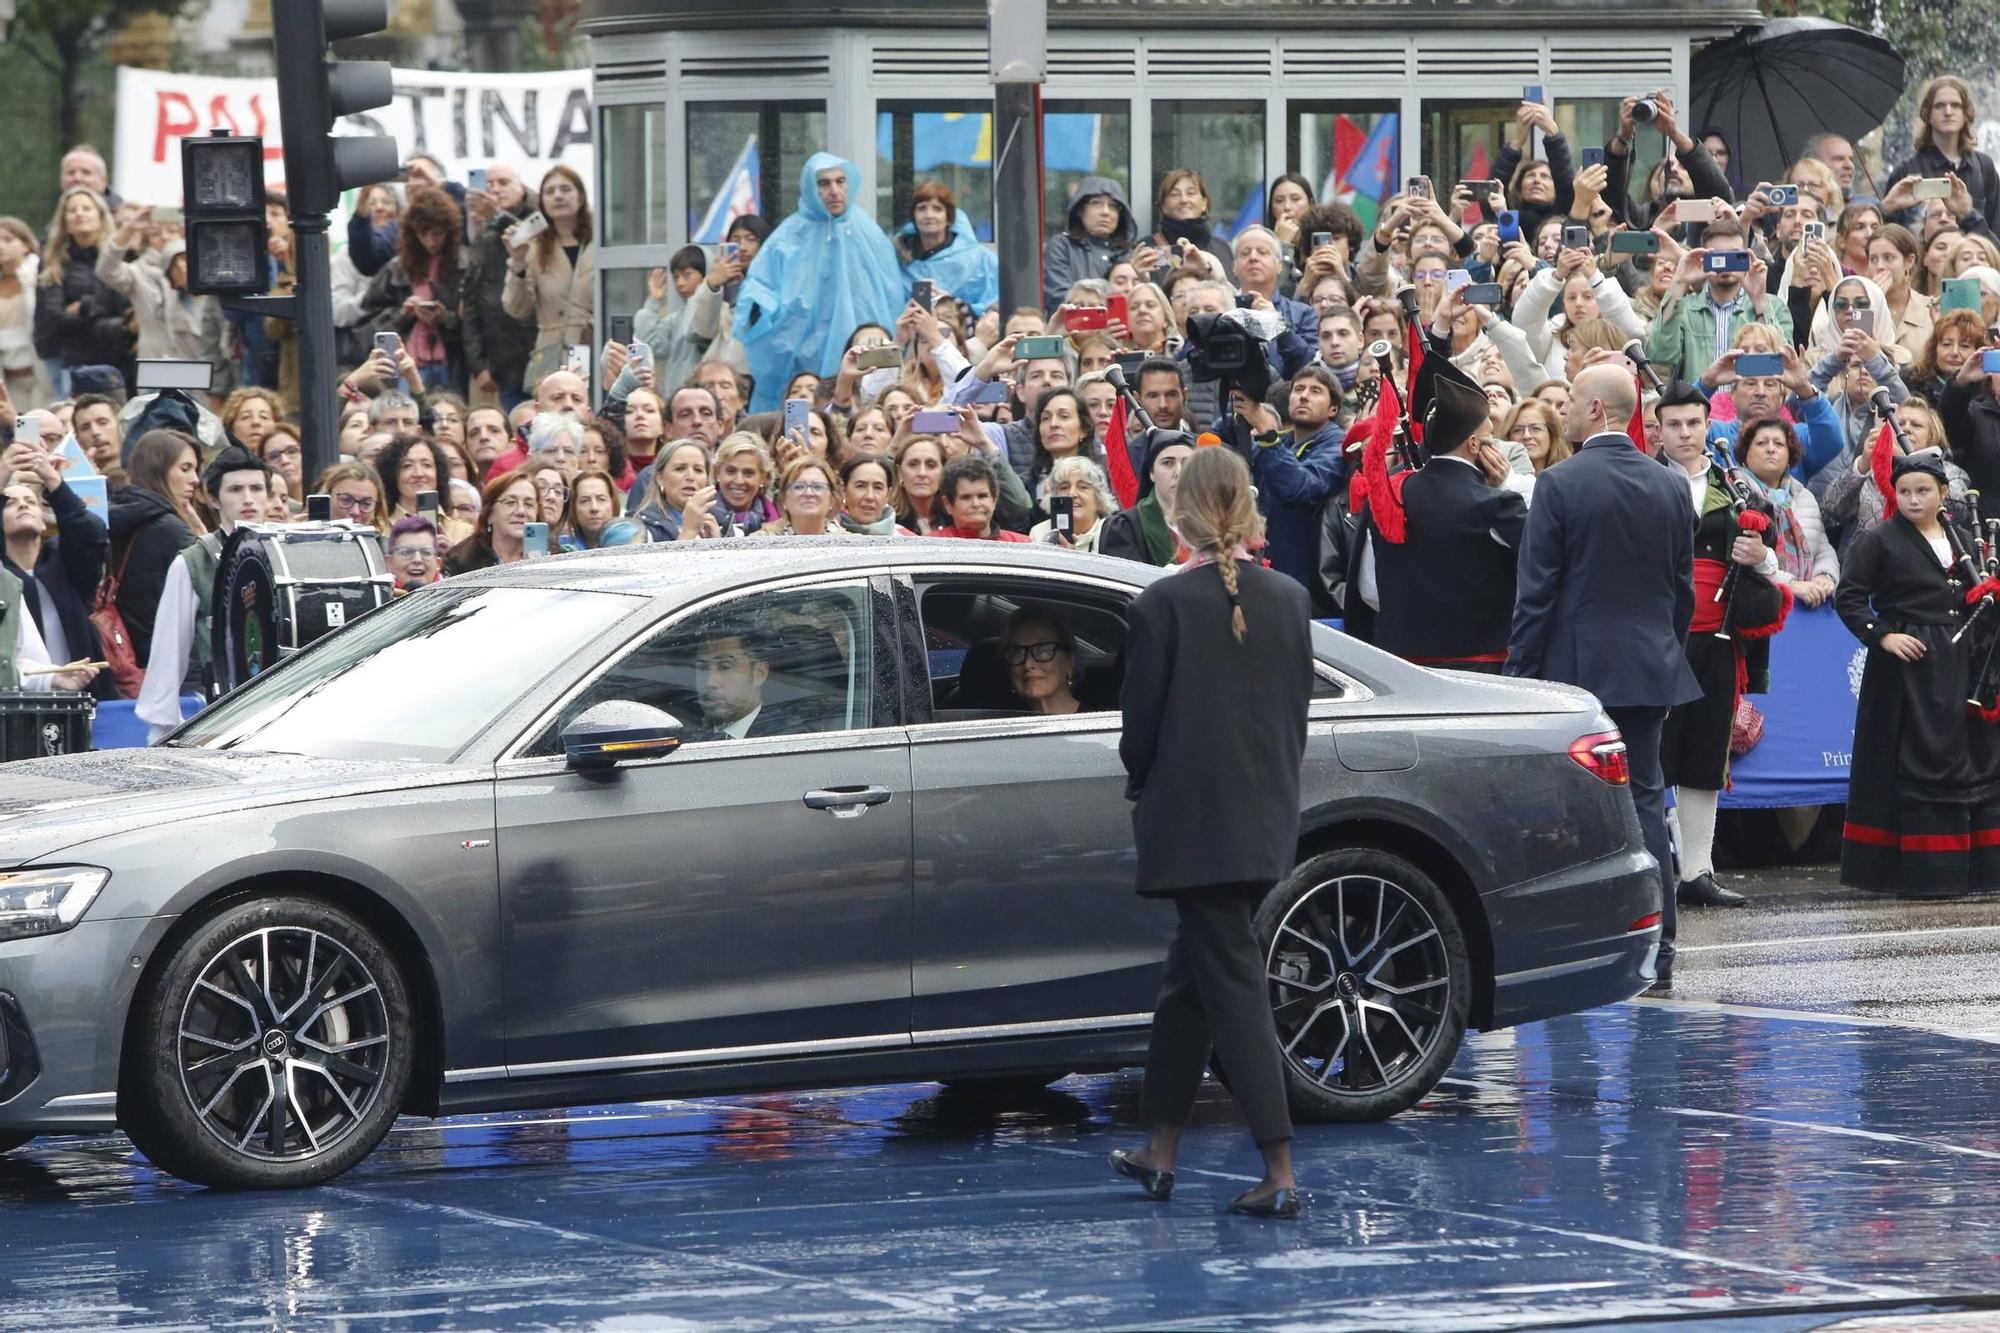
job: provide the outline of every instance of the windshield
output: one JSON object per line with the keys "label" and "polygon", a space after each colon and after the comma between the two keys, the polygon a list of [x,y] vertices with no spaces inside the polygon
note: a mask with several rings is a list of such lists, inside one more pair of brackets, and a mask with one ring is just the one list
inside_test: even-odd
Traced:
{"label": "windshield", "polygon": [[442,762],[452,757],[542,678],[640,605],[643,599],[606,593],[530,588],[495,588],[479,590],[438,589],[384,608],[271,672],[187,723],[170,745],[298,754],[314,757]]}

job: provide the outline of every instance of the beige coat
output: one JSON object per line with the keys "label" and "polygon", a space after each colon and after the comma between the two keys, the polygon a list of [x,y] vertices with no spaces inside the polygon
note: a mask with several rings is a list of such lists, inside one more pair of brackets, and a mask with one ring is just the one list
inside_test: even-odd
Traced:
{"label": "beige coat", "polygon": [[108,243],[100,247],[96,268],[99,279],[132,302],[138,326],[137,356],[149,359],[202,359],[201,328],[197,302],[173,287],[167,273],[168,265],[185,250],[176,242],[168,252],[147,253],[128,263],[122,252]]}
{"label": "beige coat", "polygon": [[553,246],[550,258],[543,260],[539,239],[528,244],[524,275],[510,265],[503,289],[503,308],[512,318],[535,321],[537,337],[524,374],[522,389],[531,394],[540,378],[562,367],[567,345],[594,343],[595,293],[595,266],[594,241],[585,240],[574,266],[560,244]]}

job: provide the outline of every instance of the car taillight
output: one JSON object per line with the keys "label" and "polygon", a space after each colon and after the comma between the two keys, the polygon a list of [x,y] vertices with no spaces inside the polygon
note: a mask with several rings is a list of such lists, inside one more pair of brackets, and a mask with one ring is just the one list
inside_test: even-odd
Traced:
{"label": "car taillight", "polygon": [[1591,734],[1578,738],[1569,748],[1569,755],[1573,760],[1602,781],[1615,786],[1629,786],[1630,773],[1626,747],[1619,732],[1615,731]]}
{"label": "car taillight", "polygon": [[1662,913],[1656,911],[1642,916],[1634,921],[1628,928],[1628,933],[1637,933],[1657,928],[1662,924]]}

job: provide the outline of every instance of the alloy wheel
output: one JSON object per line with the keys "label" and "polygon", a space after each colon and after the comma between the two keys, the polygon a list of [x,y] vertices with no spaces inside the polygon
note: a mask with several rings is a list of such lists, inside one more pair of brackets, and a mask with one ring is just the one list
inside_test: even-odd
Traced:
{"label": "alloy wheel", "polygon": [[198,1121],[232,1151],[265,1161],[293,1161],[325,1152],[345,1139],[368,1116],[379,1094],[392,1055],[390,1020],[381,985],[357,956],[332,936],[306,927],[284,926],[257,930],[235,939],[208,962],[188,994],[178,1029],[179,1082]]}
{"label": "alloy wheel", "polygon": [[1437,922],[1415,896],[1391,880],[1361,874],[1330,879],[1301,894],[1280,921],[1267,956],[1267,976],[1279,1039],[1287,1061],[1302,1078],[1338,1094],[1372,1094],[1388,1089],[1423,1065],[1449,1029],[1452,980],[1449,956]]}

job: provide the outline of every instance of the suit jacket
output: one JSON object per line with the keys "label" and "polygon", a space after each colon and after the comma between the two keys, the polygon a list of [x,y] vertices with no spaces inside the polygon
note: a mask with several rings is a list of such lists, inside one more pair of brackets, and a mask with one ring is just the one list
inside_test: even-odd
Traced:
{"label": "suit jacket", "polygon": [[1696,518],[1686,481],[1638,449],[1622,433],[1593,436],[1574,456],[1540,474],[1523,534],[1506,674],[1574,684],[1591,691],[1605,707],[1675,706],[1703,695],[1684,653],[1685,628],[1693,615],[1693,543]]}
{"label": "suit jacket", "polygon": [[1389,544],[1370,528],[1381,611],[1370,611],[1357,595],[1350,595],[1347,631],[1399,656],[1415,659],[1469,658],[1506,649],[1515,597],[1517,557],[1528,507],[1520,494],[1488,485],[1479,468],[1451,458],[1437,458],[1409,476],[1401,494],[1407,517],[1407,542]]}
{"label": "suit jacket", "polygon": [[1276,884],[1292,870],[1299,828],[1300,775],[1314,675],[1310,636],[1311,600],[1299,582],[1253,563],[1238,562],[1240,601],[1248,629],[1244,642],[1231,633],[1231,607],[1217,569],[1196,566],[1152,583],[1132,605],[1121,699],[1124,729],[1120,745],[1134,811],[1139,893],[1154,896],[1230,883]]}

